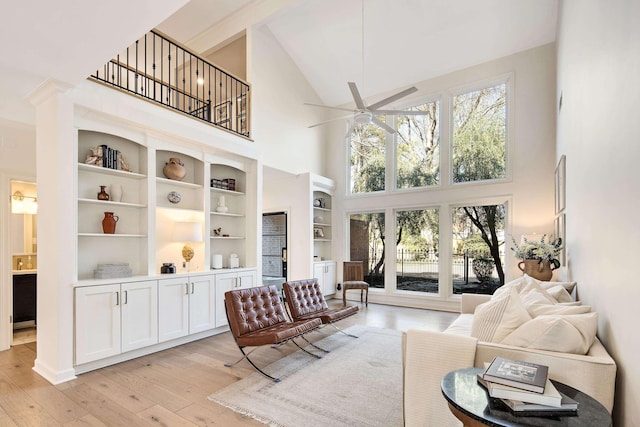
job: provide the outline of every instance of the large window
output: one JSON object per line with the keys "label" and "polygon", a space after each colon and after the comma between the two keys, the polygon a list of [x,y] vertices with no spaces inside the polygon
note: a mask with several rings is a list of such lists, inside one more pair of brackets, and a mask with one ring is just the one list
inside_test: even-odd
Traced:
{"label": "large window", "polygon": [[[355,124],[349,139],[350,193],[359,196],[353,200],[354,209],[375,209],[381,212],[350,215],[351,251],[349,260],[364,260],[367,267],[366,278],[372,287],[425,300],[468,292],[491,293],[504,283],[504,241],[507,201],[501,182],[509,177],[508,104],[511,100],[509,79],[497,80],[493,79],[464,90],[443,88],[441,93],[419,101],[406,108],[407,114],[382,117],[396,132],[390,133],[374,124]],[[384,220],[394,223],[395,235],[385,237]],[[396,284],[384,283],[385,265],[396,273],[387,275],[388,280],[395,280]],[[477,194],[473,187],[482,184],[482,191]],[[414,116],[415,111],[426,113]]]}
{"label": "large window", "polygon": [[406,291],[438,293],[439,279],[438,257],[439,253],[439,213],[437,209],[418,209],[414,210],[401,210],[396,213],[396,242],[397,246],[396,263],[397,289]]}
{"label": "large window", "polygon": [[350,156],[351,193],[365,193],[381,191],[385,191],[385,166],[386,160],[385,156],[386,150],[385,130],[374,124],[356,124],[351,133]]}
{"label": "large window", "polygon": [[363,261],[365,269],[364,273],[365,279],[372,288],[384,288],[385,252],[385,216],[384,212],[376,212],[372,213],[350,214],[350,261]]}
{"label": "large window", "polygon": [[452,256],[453,292],[457,294],[466,292],[475,293],[487,293],[491,294],[504,283],[504,244],[505,204],[493,205],[467,206],[452,208],[452,234],[453,239]]}
{"label": "large window", "polygon": [[452,152],[452,181],[456,183],[506,178],[506,84],[500,85],[458,95],[453,98],[453,129]]}
{"label": "large window", "polygon": [[411,188],[437,185],[439,181],[439,144],[440,140],[439,129],[439,102],[432,102],[408,109],[412,111],[424,111],[426,115],[417,115],[397,116],[396,121],[397,134],[395,138],[396,144],[396,188]]}

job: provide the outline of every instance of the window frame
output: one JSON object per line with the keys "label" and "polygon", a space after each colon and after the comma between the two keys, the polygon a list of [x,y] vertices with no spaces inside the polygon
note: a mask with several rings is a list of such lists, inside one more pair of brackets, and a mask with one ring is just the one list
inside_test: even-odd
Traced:
{"label": "window frame", "polygon": [[[514,145],[512,138],[514,126],[514,116],[512,104],[514,85],[513,73],[507,73],[487,79],[477,81],[470,84],[455,87],[449,90],[447,98],[448,100],[448,123],[447,168],[448,170],[447,187],[455,187],[473,185],[497,184],[501,183],[512,182],[513,159]],[[505,118],[506,122],[505,127],[505,177],[499,178],[473,181],[457,182],[453,182],[453,156],[452,158],[454,125],[452,120],[453,114],[453,101],[454,97],[496,86],[505,84]]]}

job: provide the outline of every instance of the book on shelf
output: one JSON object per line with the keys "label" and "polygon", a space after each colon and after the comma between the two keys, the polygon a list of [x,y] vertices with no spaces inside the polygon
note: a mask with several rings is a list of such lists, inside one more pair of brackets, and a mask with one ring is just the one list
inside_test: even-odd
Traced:
{"label": "book on shelf", "polygon": [[548,367],[543,365],[528,362],[512,360],[499,357],[495,357],[483,374],[483,379],[494,383],[502,384],[538,393],[543,393],[548,380]]}
{"label": "book on shelf", "polygon": [[560,392],[562,399],[560,407],[528,403],[516,400],[506,399],[500,399],[509,409],[514,415],[521,416],[566,416],[577,415],[578,407],[578,402],[564,394]]}
{"label": "book on shelf", "polygon": [[543,393],[533,392],[514,387],[485,380],[479,373],[478,375],[478,382],[488,390],[490,396],[494,398],[507,399],[533,404],[543,405],[557,408],[561,408],[562,397],[560,393],[548,378],[546,381],[545,388]]}

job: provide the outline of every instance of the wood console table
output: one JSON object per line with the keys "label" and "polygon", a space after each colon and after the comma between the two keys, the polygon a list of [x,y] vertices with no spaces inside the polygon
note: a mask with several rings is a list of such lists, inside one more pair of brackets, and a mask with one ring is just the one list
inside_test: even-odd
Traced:
{"label": "wood console table", "polygon": [[546,427],[550,426],[575,427],[610,427],[612,423],[611,416],[604,406],[588,395],[567,385],[551,380],[557,389],[578,402],[578,416],[555,416],[549,417],[515,416],[509,410],[499,399],[490,398],[486,389],[477,383],[477,376],[482,370],[478,368],[467,368],[450,372],[442,379],[441,386],[442,392],[453,415],[469,427],[490,426],[519,427]]}

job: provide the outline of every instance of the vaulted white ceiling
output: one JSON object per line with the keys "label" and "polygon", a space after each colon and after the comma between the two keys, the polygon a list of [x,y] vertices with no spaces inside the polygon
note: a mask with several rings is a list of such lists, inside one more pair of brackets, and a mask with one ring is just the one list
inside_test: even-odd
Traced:
{"label": "vaulted white ceiling", "polygon": [[0,56],[0,117],[19,120],[17,110],[23,98],[49,77],[72,84],[80,82],[109,58],[153,27],[186,44],[200,33],[230,18],[253,16],[247,10],[254,8],[276,12],[246,25],[266,25],[293,60],[322,100],[329,105],[343,104],[352,100],[346,82],[355,80],[365,97],[381,94],[433,77],[550,42],[555,39],[557,0],[190,0],[166,0],[142,1],[114,0],[108,2],[65,0],[49,1],[25,0],[18,2],[3,2],[0,10],[4,19],[0,29],[3,50]]}
{"label": "vaulted white ceiling", "polygon": [[405,87],[414,83],[554,41],[556,32],[557,0],[304,0],[270,20],[267,25],[297,65],[323,101],[330,105],[338,105],[352,100],[346,82],[355,81],[365,97]]}

